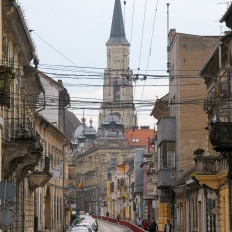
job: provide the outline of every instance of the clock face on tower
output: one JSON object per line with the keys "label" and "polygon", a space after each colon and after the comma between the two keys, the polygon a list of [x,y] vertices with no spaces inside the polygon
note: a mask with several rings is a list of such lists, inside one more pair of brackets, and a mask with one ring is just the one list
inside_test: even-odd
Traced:
{"label": "clock face on tower", "polygon": [[113,58],[115,59],[113,60],[115,64],[119,64],[120,62],[120,58],[117,56]]}

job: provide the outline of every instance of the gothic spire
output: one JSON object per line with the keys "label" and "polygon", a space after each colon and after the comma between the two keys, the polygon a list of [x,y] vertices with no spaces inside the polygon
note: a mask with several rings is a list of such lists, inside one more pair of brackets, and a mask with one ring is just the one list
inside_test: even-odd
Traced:
{"label": "gothic spire", "polygon": [[110,37],[106,44],[106,45],[113,44],[120,44],[129,45],[129,43],[126,38],[125,33],[123,18],[121,6],[120,0],[115,0],[115,2],[113,16],[112,22],[111,29]]}

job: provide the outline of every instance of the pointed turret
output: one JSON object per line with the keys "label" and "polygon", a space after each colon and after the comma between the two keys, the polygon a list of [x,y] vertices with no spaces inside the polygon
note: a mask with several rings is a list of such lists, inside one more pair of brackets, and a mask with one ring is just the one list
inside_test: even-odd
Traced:
{"label": "pointed turret", "polygon": [[[116,115],[120,122],[125,128],[129,128],[137,126],[137,119],[135,107],[133,100],[132,72],[129,67],[129,49],[130,45],[126,38],[122,12],[120,0],[115,0],[113,16],[111,28],[110,38],[106,44],[107,50],[107,68],[104,73],[103,98],[103,102],[101,106],[99,117],[99,128],[105,128],[103,123],[106,117],[110,114]],[[128,77],[128,81],[123,79],[124,76]]]}
{"label": "pointed turret", "polygon": [[129,45],[129,43],[126,38],[125,33],[124,25],[123,21],[123,17],[122,12],[120,0],[115,0],[114,10],[112,22],[111,29],[110,37],[106,44],[106,45],[115,44],[120,44]]}

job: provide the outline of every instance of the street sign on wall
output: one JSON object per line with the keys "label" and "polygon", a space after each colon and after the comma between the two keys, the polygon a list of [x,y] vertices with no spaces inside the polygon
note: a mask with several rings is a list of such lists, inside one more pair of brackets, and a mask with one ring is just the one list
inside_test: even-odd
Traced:
{"label": "street sign on wall", "polygon": [[152,200],[152,208],[158,208],[158,200]]}

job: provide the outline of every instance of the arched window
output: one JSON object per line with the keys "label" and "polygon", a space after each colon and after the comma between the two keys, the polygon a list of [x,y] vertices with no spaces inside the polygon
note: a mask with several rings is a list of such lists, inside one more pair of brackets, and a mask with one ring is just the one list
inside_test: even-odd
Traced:
{"label": "arched window", "polygon": [[114,100],[115,102],[119,102],[120,100],[120,85],[118,85],[118,81],[116,80],[114,83]]}

